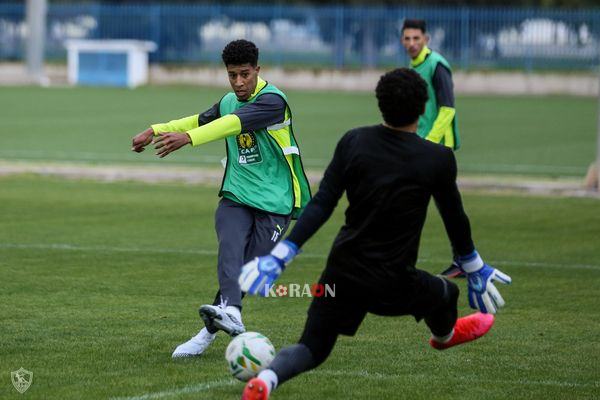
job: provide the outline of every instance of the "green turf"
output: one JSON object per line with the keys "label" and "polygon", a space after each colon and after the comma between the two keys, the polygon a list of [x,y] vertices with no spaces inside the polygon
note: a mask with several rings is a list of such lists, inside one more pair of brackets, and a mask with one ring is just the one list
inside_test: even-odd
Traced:
{"label": "green turf", "polygon": [[[195,308],[213,298],[216,283],[213,214],[217,201],[215,188],[181,185],[109,184],[18,176],[0,179],[0,347],[0,399],[106,399],[148,395],[137,399],[237,399],[243,385],[229,379],[223,355],[228,340],[222,336],[202,358],[175,363],[169,358],[173,348],[200,328]],[[319,369],[281,386],[272,399],[588,399],[600,397],[600,367],[598,282],[600,278],[600,202],[590,199],[491,196],[471,194],[464,196],[476,241],[481,254],[513,277],[514,285],[500,288],[508,304],[490,334],[478,342],[441,353],[428,348],[426,327],[408,318],[368,317],[355,338],[341,338],[330,359]],[[267,334],[278,348],[298,339],[310,299],[247,299],[244,318],[248,328]],[[281,282],[315,282],[343,214],[339,208],[329,223],[317,234],[282,278]],[[423,235],[420,266],[433,272],[447,265],[449,250],[437,212],[432,208]],[[23,396],[13,389],[7,373],[22,367],[34,372],[34,384]],[[460,313],[469,312],[462,294]]]}
{"label": "green turf", "polygon": [[[50,160],[57,161],[85,161],[103,164],[137,162],[158,162],[149,151],[140,156],[129,152],[131,136],[152,124],[201,112],[219,100],[225,90],[193,87],[146,87],[134,90],[119,89],[67,88],[27,88],[0,88],[0,120],[2,124],[2,145],[0,159]],[[461,97],[457,99],[458,119],[464,146],[458,153],[461,171],[473,173],[514,173],[554,175],[583,175],[595,156],[596,130],[596,100],[568,97],[491,97]],[[374,96],[368,93],[288,91],[289,99],[293,109],[296,132],[304,155],[305,166],[319,169],[325,166],[331,155],[337,139],[347,130],[356,126],[378,123],[379,117]],[[207,163],[216,166],[225,153],[222,141],[194,149],[185,149],[160,162],[192,164]]]}

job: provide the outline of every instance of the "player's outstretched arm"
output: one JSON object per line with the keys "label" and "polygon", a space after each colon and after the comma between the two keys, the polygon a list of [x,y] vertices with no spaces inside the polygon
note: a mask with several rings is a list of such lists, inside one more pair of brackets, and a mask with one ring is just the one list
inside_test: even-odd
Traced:
{"label": "player's outstretched arm", "polygon": [[349,140],[346,134],[338,144],[332,160],[326,170],[318,191],[307,205],[288,237],[276,245],[269,255],[256,258],[242,267],[242,272],[239,278],[239,283],[242,291],[251,294],[265,295],[273,283],[283,271],[285,267],[298,253],[300,248],[330,217],[345,189],[343,182],[343,176],[345,145]]}
{"label": "player's outstretched arm", "polygon": [[335,169],[336,162],[332,161],[325,174],[318,192],[307,205],[288,237],[276,245],[268,256],[258,257],[243,266],[239,281],[241,290],[249,294],[265,296],[274,282],[278,278],[285,268],[299,252],[300,247],[328,220],[344,190],[337,177],[338,173]]}
{"label": "player's outstretched arm", "polygon": [[161,158],[174,151],[188,144],[192,143],[192,138],[189,133],[194,131],[201,127],[219,119],[219,103],[216,103],[203,113],[197,114],[163,123],[154,124],[149,128],[140,133],[133,138],[132,151],[138,152],[142,152],[146,146],[152,143],[156,144],[157,154]]}
{"label": "player's outstretched arm", "polygon": [[455,158],[451,149],[447,148],[441,148],[442,152],[438,156],[437,175],[437,179],[432,193],[441,216],[449,239],[456,254],[454,255],[466,255],[472,253],[475,248],[472,240],[470,222],[464,210],[461,197],[456,182],[457,170]]}
{"label": "player's outstretched arm", "polygon": [[153,125],[135,136],[132,141],[132,151],[140,153],[145,150],[145,147],[152,143],[154,136],[164,133],[184,133],[188,130],[198,127],[199,121],[199,114],[171,121],[165,123],[153,124]]}

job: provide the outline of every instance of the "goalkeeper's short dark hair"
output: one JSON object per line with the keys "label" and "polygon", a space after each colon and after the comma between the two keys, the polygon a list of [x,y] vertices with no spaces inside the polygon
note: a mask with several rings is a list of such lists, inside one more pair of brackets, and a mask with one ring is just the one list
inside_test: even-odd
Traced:
{"label": "goalkeeper's short dark hair", "polygon": [[232,65],[240,65],[248,63],[253,66],[256,67],[258,63],[259,50],[253,42],[242,39],[229,42],[222,51],[222,59],[225,65],[225,66]]}
{"label": "goalkeeper's short dark hair", "polygon": [[418,29],[422,31],[422,33],[426,33],[426,24],[425,20],[419,19],[405,19],[403,23],[402,30],[403,33],[405,29]]}
{"label": "goalkeeper's short dark hair", "polygon": [[428,99],[427,84],[418,73],[413,70],[406,68],[399,68],[388,72],[381,77],[376,88],[376,96],[378,101],[378,105],[384,120],[389,125],[395,127],[400,127],[408,125],[418,120],[419,116],[424,112],[426,103]]}

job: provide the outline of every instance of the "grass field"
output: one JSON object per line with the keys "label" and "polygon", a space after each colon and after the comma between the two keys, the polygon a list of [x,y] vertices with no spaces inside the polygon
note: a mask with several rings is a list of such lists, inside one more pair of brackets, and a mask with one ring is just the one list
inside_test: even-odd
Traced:
{"label": "grass field", "polygon": [[[216,239],[212,227],[217,198],[215,188],[174,184],[104,183],[17,176],[0,178],[0,347],[0,399],[237,399],[243,385],[229,378],[223,356],[228,339],[221,337],[203,357],[176,363],[169,358],[173,348],[200,328],[196,310],[200,303],[212,300],[215,288]],[[508,304],[489,335],[476,343],[439,353],[428,347],[426,327],[408,318],[385,318],[369,316],[355,338],[341,338],[330,359],[320,368],[280,387],[273,399],[600,399],[600,309],[598,301],[600,273],[600,203],[594,199],[520,197],[467,194],[464,199],[481,255],[512,276],[514,285],[500,288]],[[245,319],[247,327],[267,334],[278,348],[298,339],[310,299],[273,298],[247,300]],[[332,219],[306,247],[304,252],[282,277],[282,282],[315,282],[324,262],[324,257],[343,218],[339,207]],[[434,272],[448,264],[449,250],[437,212],[432,208],[423,236],[419,266]],[[117,132],[136,130],[125,114],[114,118],[99,115],[87,140],[63,143],[95,150],[91,142],[107,150],[119,143]],[[8,373],[22,367],[34,372],[34,384],[23,396],[14,391]],[[28,147],[14,136],[34,144],[33,134],[19,131],[8,136],[9,147]],[[69,122],[51,118],[52,110],[45,110],[46,124],[83,124],[83,119]],[[43,124],[34,110],[26,118],[31,125]],[[461,299],[461,313],[468,313],[464,293]],[[59,149],[50,139],[47,147]]]}
{"label": "grass field", "polygon": [[[215,187],[177,184],[103,183],[22,176],[0,177],[0,373],[0,399],[237,399],[243,386],[229,377],[223,356],[228,340],[222,336],[202,358],[173,362],[169,356],[174,347],[201,328],[196,309],[201,304],[212,300],[216,286],[216,243],[212,217],[218,200]],[[426,327],[408,319],[369,316],[355,338],[342,338],[331,357],[322,367],[282,386],[273,399],[585,399],[600,398],[600,300],[600,204],[597,199],[504,196],[467,193],[464,198],[478,248],[485,258],[512,276],[514,285],[500,288],[508,304],[489,336],[475,343],[441,353],[428,348]],[[224,152],[223,143],[185,149],[160,161],[149,151],[137,156],[129,151],[131,136],[152,123],[201,112],[222,97],[222,89],[171,87],[145,87],[138,90],[28,87],[0,89],[0,161],[80,162],[104,165],[120,164],[216,167]],[[461,173],[582,176],[595,156],[595,100],[566,97],[488,97],[458,97],[457,104],[464,147],[457,153]],[[353,126],[379,123],[375,100],[371,94],[290,91],[295,127],[307,167],[318,170],[324,168],[338,138]],[[247,299],[244,314],[247,327],[268,335],[278,348],[294,342],[300,335],[310,298]],[[340,207],[332,219],[305,248],[305,252],[282,277],[282,283],[315,283],[333,238],[343,218]],[[449,248],[438,213],[432,208],[423,236],[419,267],[437,272],[449,263]],[[34,384],[23,396],[14,391],[8,373],[22,367],[34,372]],[[462,295],[460,312],[470,312]]]}
{"label": "grass field", "polygon": [[[44,89],[28,87],[24,88],[0,88],[0,119],[2,123],[2,146],[0,150],[0,160],[67,161],[83,161],[101,164],[159,162],[150,153],[135,155],[128,151],[132,136],[150,124],[201,112],[221,98],[224,90],[192,87],[147,87],[135,90],[117,89],[61,88]],[[461,171],[469,173],[503,173],[584,176],[588,166],[595,157],[596,129],[596,100],[566,97],[489,97],[462,97],[457,100],[459,124],[464,147],[457,153]],[[368,93],[315,92],[289,91],[289,98],[293,108],[296,131],[307,167],[319,169],[325,166],[339,137],[352,127],[380,122],[374,96]],[[213,143],[198,149],[187,148],[161,162],[168,164],[208,164],[216,166],[225,153],[223,143]]]}

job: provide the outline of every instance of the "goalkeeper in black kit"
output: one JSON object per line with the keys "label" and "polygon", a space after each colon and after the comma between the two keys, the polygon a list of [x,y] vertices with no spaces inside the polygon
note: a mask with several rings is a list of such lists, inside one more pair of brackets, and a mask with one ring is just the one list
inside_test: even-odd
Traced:
{"label": "goalkeeper in black kit", "polygon": [[[321,182],[318,192],[309,203],[288,237],[277,245],[268,256],[258,257],[244,266],[239,281],[242,291],[263,296],[303,245],[328,219],[345,190],[349,202],[345,222],[335,240],[320,280],[321,284],[336,285],[335,297],[315,297],[310,305],[304,330],[298,343],[279,352],[269,367],[247,383],[242,396],[243,400],[266,400],[277,386],[301,373],[317,367],[329,356],[339,335],[354,336],[367,313],[388,316],[412,315],[417,321],[424,320],[431,332],[430,346],[440,350],[477,339],[487,333],[494,323],[494,315],[504,302],[493,282],[511,283],[509,276],[484,263],[474,247],[468,218],[464,211],[456,182],[457,167],[453,152],[450,148],[424,140],[416,134],[418,118],[423,112],[428,98],[426,84],[416,72],[401,67],[380,77],[376,90],[376,96],[384,122],[379,125],[363,127],[351,130],[342,137]],[[415,268],[420,238],[431,196],[436,200],[449,238],[458,256],[459,267],[467,274],[469,305],[479,312],[457,319],[458,286],[446,279]]]}

